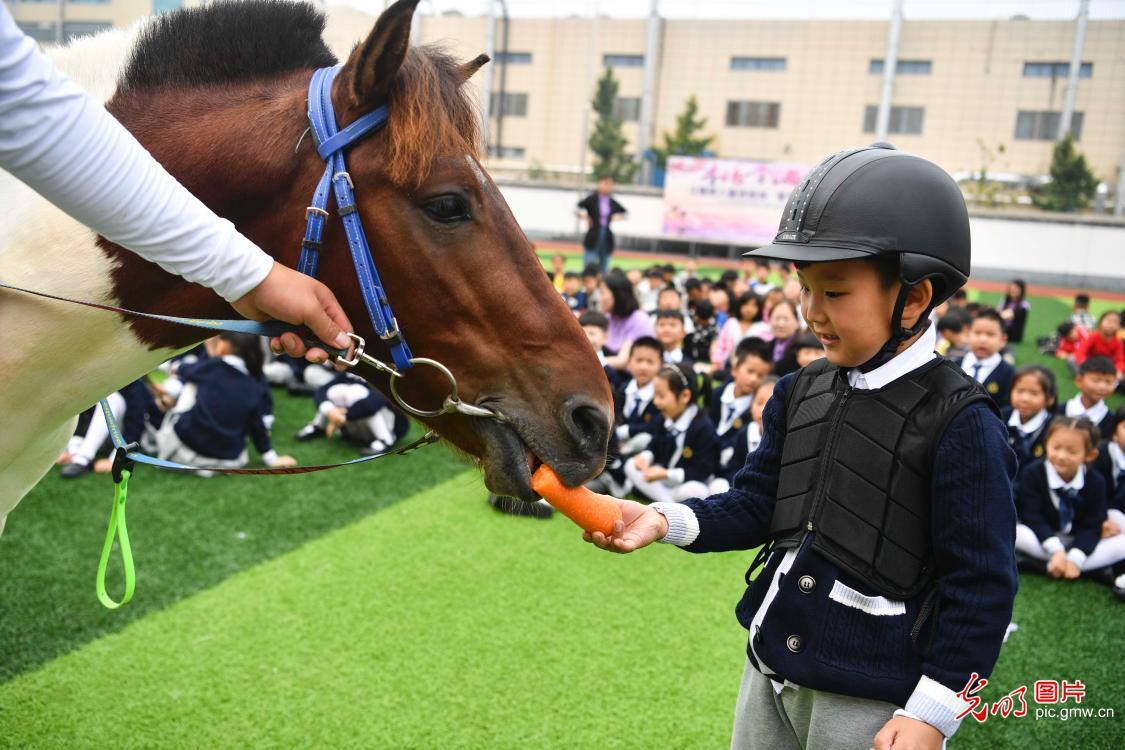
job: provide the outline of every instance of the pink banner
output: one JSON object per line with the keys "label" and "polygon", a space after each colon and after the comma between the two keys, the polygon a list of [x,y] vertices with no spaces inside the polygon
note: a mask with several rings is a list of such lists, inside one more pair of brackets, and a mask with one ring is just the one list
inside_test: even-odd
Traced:
{"label": "pink banner", "polygon": [[666,236],[745,245],[763,245],[772,241],[777,231],[783,209],[793,188],[797,186],[812,166],[803,164],[728,160],[696,157],[670,157],[667,166],[664,193],[664,209],[663,230]]}

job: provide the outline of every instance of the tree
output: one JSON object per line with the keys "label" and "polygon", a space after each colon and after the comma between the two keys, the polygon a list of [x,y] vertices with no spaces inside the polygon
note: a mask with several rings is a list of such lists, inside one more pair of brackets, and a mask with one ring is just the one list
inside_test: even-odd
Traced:
{"label": "tree", "polygon": [[1073,135],[1069,133],[1055,145],[1050,170],[1051,181],[1043,186],[1038,192],[1032,195],[1033,203],[1039,208],[1052,211],[1072,211],[1086,207],[1095,194],[1098,181],[1087,165],[1084,155],[1075,150]]}
{"label": "tree", "polygon": [[663,146],[655,146],[651,149],[657,164],[661,169],[665,169],[668,157],[677,155],[686,156],[698,155],[706,151],[715,139],[713,135],[698,135],[707,124],[707,118],[698,118],[698,102],[693,94],[686,101],[684,111],[677,116],[675,130],[671,133],[664,131],[662,135],[664,142]]}
{"label": "tree", "polygon": [[603,76],[599,78],[592,106],[598,116],[588,142],[589,147],[595,157],[593,169],[595,179],[611,177],[617,182],[626,183],[631,182],[638,166],[625,152],[627,141],[622,131],[622,120],[615,116],[614,107],[617,96],[619,85],[613,74],[612,68],[607,68]]}

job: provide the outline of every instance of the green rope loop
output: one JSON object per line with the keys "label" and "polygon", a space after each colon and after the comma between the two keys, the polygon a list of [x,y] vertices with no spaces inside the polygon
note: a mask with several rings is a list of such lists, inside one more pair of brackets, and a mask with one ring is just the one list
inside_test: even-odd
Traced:
{"label": "green rope loop", "polygon": [[[111,610],[116,610],[131,600],[135,589],[135,570],[127,531],[125,509],[128,482],[130,475],[129,470],[121,470],[121,482],[115,484],[114,502],[99,563],[96,585],[97,598],[104,607]],[[119,602],[114,600],[106,593],[105,577],[115,535],[119,541],[125,584],[124,596]]]}

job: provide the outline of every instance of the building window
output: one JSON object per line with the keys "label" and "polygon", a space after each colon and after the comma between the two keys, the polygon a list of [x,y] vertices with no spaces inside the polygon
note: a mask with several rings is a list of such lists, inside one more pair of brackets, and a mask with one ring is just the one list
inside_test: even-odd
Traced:
{"label": "building window", "polygon": [[56,24],[48,22],[18,22],[19,28],[26,34],[37,41],[45,43],[52,43],[56,41]]}
{"label": "building window", "polygon": [[494,146],[489,148],[489,154],[493,157],[497,158],[518,159],[525,159],[526,149],[522,147],[503,146],[497,147]]}
{"label": "building window", "polygon": [[498,64],[523,65],[530,65],[532,62],[532,53],[527,52],[497,51],[495,57],[495,62]]}
{"label": "building window", "polygon": [[[932,61],[926,60],[909,60],[901,59],[896,61],[896,75],[930,75],[932,71]],[[869,66],[869,74],[882,74],[885,66],[883,59],[871,59]]]}
{"label": "building window", "polygon": [[726,113],[726,125],[730,127],[744,127],[777,128],[779,123],[780,103],[776,102],[728,101]]}
{"label": "building window", "polygon": [[108,22],[92,22],[66,21],[63,26],[64,36],[67,41],[71,40],[78,37],[93,35],[112,28],[112,23]]}
{"label": "building window", "polygon": [[[1066,78],[1069,73],[1069,62],[1024,62],[1023,77]],[[1093,62],[1081,62],[1079,72],[1079,78],[1092,78]]]}
{"label": "building window", "polygon": [[153,0],[153,12],[157,14],[167,12],[181,8],[183,5],[183,0]]}
{"label": "building window", "polygon": [[[921,134],[923,130],[924,112],[924,107],[904,107],[892,106],[888,122],[888,134]],[[878,109],[878,105],[867,105],[864,111],[864,133],[875,133]]]}
{"label": "building window", "polygon": [[635,68],[642,68],[644,65],[644,56],[636,54],[605,54],[603,57],[603,63],[604,67],[617,68],[624,68],[628,67]]}
{"label": "building window", "polygon": [[786,70],[787,59],[783,57],[732,57],[730,60],[730,70],[737,70],[764,71],[778,72],[782,72]]}
{"label": "building window", "polygon": [[[522,93],[504,92],[503,97],[503,115],[506,117],[526,117],[528,108],[528,93]],[[501,113],[501,105],[500,92],[493,92],[491,102],[491,115],[496,116]]]}
{"label": "building window", "polygon": [[613,115],[624,122],[636,122],[640,120],[641,99],[638,97],[617,97],[614,102]]}
{"label": "building window", "polygon": [[[1017,117],[1015,138],[1023,140],[1044,140],[1055,141],[1061,137],[1060,130],[1061,113],[1054,111],[1019,111]],[[1072,112],[1071,130],[1076,140],[1080,140],[1084,116],[1082,112]]]}

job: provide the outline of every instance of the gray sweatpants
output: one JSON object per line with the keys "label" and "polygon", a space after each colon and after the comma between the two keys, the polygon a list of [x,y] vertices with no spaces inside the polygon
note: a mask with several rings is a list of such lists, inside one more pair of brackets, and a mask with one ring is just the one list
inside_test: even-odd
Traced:
{"label": "gray sweatpants", "polygon": [[868,750],[873,744],[874,736],[892,716],[897,707],[891,703],[851,697],[802,687],[798,689],[784,688],[780,694],[776,693],[772,681],[760,673],[747,658],[737,702],[730,750]]}

